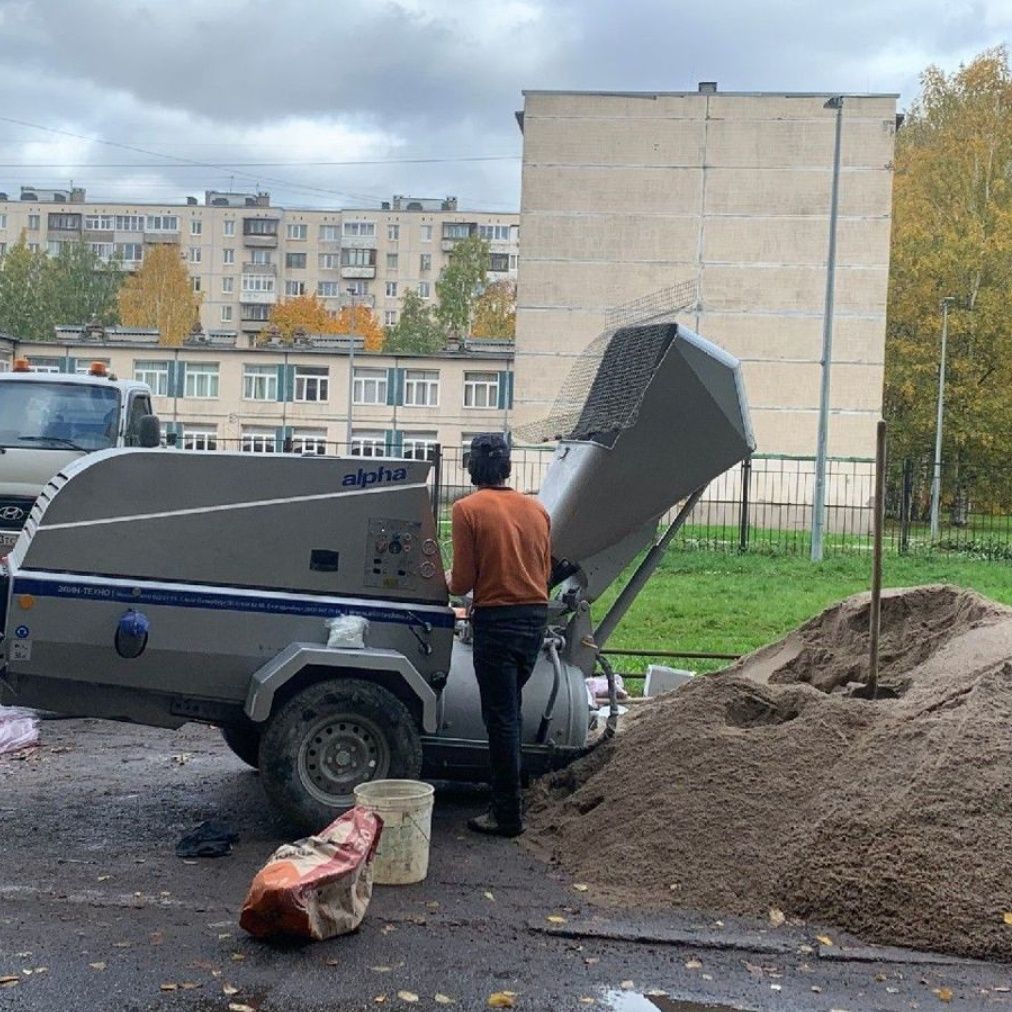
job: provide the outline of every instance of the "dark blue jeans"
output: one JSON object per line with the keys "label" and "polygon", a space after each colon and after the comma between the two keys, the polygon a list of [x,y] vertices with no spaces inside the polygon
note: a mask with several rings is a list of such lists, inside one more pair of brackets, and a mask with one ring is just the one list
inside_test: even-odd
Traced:
{"label": "dark blue jeans", "polygon": [[521,726],[522,690],[531,675],[543,642],[548,608],[542,604],[477,608],[472,615],[474,666],[480,693],[483,719],[488,733],[492,811],[500,825],[511,827],[518,825],[521,819]]}

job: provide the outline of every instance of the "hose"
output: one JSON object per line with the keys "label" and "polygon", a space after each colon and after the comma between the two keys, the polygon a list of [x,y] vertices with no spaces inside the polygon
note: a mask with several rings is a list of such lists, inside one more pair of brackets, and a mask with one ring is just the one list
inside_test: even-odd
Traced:
{"label": "hose", "polygon": [[554,708],[562,681],[562,670],[559,652],[565,645],[565,639],[560,634],[552,633],[546,638],[545,647],[552,662],[554,675],[552,688],[539,726],[536,740],[538,744],[544,744],[547,740],[549,730],[554,714]]}
{"label": "hose", "polygon": [[617,697],[617,689],[614,670],[606,657],[599,653],[596,660],[603,670],[607,679],[609,704],[609,714],[602,740],[608,740],[616,735],[619,712]]}

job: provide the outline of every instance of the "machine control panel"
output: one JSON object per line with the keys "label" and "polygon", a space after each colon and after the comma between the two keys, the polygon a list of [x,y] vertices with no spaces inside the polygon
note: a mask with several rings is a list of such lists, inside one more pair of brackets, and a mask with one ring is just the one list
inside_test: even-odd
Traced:
{"label": "machine control panel", "polygon": [[417,587],[425,580],[430,579],[436,574],[436,568],[431,560],[430,539],[422,540],[420,522],[374,518],[369,521],[368,536],[365,554],[364,586],[395,590],[409,590]]}

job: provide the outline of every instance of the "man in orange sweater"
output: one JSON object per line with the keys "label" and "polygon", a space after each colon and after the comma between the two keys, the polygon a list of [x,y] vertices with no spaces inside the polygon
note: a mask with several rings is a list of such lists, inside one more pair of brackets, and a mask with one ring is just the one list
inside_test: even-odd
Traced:
{"label": "man in orange sweater", "polygon": [[515,491],[504,483],[511,473],[510,448],[503,434],[491,433],[474,437],[467,468],[477,491],[455,503],[452,510],[453,565],[447,576],[449,591],[457,596],[472,593],[473,660],[488,737],[492,800],[489,813],[469,820],[468,827],[480,833],[514,837],[523,832],[521,801],[521,721],[522,689],[530,677],[544,640],[551,561],[549,516],[538,500]]}

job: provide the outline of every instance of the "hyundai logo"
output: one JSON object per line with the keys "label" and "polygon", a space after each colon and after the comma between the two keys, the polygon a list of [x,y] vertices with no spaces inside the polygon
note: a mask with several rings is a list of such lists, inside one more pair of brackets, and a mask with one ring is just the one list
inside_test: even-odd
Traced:
{"label": "hyundai logo", "polygon": [[8,506],[0,509],[0,520],[7,521],[17,521],[22,520],[25,516],[25,511],[19,507],[13,506]]}

